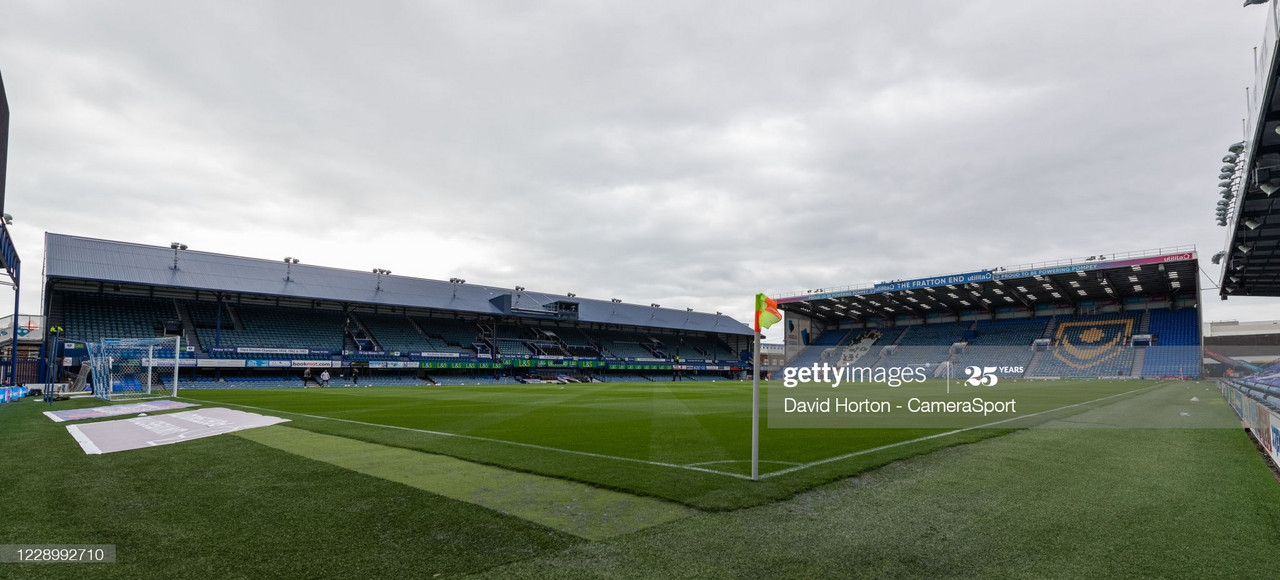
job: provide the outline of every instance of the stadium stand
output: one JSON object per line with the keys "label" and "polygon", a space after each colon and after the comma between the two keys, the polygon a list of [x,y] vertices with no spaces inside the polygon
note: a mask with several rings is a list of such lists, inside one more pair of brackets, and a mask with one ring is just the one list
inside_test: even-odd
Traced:
{"label": "stadium stand", "polygon": [[[771,296],[785,316],[784,364],[795,366],[826,362],[863,367],[925,366],[930,377],[956,376],[971,367],[1000,368],[995,374],[1023,378],[1062,376],[1199,376],[1201,362],[1195,352],[1201,344],[1199,321],[1199,264],[1194,246],[1182,246],[1072,258],[906,279],[882,280],[856,285],[819,288]],[[851,337],[834,351],[812,346],[797,348],[813,333],[832,328],[851,330]],[[1238,332],[1224,328],[1223,345],[1236,345]],[[1222,363],[1238,374],[1246,364]]]}
{"label": "stadium stand", "polygon": [[277,262],[202,252],[51,234],[46,235],[46,321],[67,328],[66,338],[81,343],[64,350],[74,364],[63,372],[75,373],[88,356],[84,344],[106,338],[145,338],[181,334],[195,364],[181,367],[179,388],[268,388],[301,387],[302,367],[328,368],[337,376],[354,366],[361,368],[361,384],[475,384],[517,383],[522,380],[593,380],[591,376],[649,381],[645,376],[671,378],[678,369],[681,379],[722,378],[726,373],[743,374],[739,353],[750,349],[752,333],[745,325],[722,315],[467,284],[389,276],[299,264],[289,264],[290,275],[283,277]]}
{"label": "stadium stand", "polygon": [[1008,372],[996,372],[1000,376],[1022,376],[1030,365],[1034,352],[1032,346],[1033,341],[1041,337],[1049,323],[1050,317],[1038,317],[1030,319],[1012,319],[976,322],[972,338],[968,339],[966,347],[951,360],[952,364],[950,374],[952,378],[964,378],[964,368],[970,366],[1006,368],[1018,368],[1023,370]]}
{"label": "stadium stand", "polygon": [[819,363],[824,355],[829,359],[834,348],[847,338],[851,331],[845,330],[830,330],[822,333],[816,338],[791,361],[785,366],[794,367],[804,367]]}
{"label": "stadium stand", "polygon": [[1145,357],[1141,373],[1146,376],[1175,376],[1198,375],[1202,356],[1199,344],[1200,331],[1199,324],[1199,314],[1194,306],[1172,311],[1165,309],[1151,311],[1148,332],[1154,337],[1154,345],[1145,348]]}
{"label": "stadium stand", "polygon": [[[1136,352],[1146,351],[1146,362],[1138,360],[1140,374],[1150,376],[1189,376],[1198,371],[1198,314],[1193,307],[1175,311],[1160,309],[1122,313],[1048,316],[911,326],[863,331],[830,331],[822,334],[786,366],[797,367],[823,363],[865,367],[950,364],[937,371],[953,378],[965,378],[964,369],[969,366],[995,367],[1010,370],[996,373],[1005,376],[1125,376],[1133,374]],[[1149,348],[1131,346],[1131,339],[1148,317],[1157,345]],[[1038,359],[1033,343],[1051,329],[1053,342]]]}
{"label": "stadium stand", "polygon": [[465,320],[437,318],[412,317],[413,321],[424,331],[432,348],[427,350],[438,352],[449,352],[453,353],[466,352],[470,349],[474,353],[474,345],[480,341],[480,332],[475,322]]}
{"label": "stadium stand", "polygon": [[654,341],[638,333],[615,331],[599,331],[594,333],[603,349],[604,355],[621,359],[630,358],[647,359],[663,357],[652,349],[656,348]]}
{"label": "stadium stand", "polygon": [[875,329],[870,332],[873,334],[874,341],[870,346],[866,353],[860,357],[852,364],[859,367],[871,367],[876,366],[877,361],[887,354],[883,347],[895,345],[905,332],[906,328],[889,328],[887,329]]}
{"label": "stadium stand", "polygon": [[1135,353],[1129,342],[1137,327],[1143,312],[1128,312],[1111,314],[1095,314],[1057,318],[1054,342],[1046,356],[1040,358],[1039,364],[1027,374],[1034,376],[1131,376]]}
{"label": "stadium stand", "polygon": [[178,329],[179,317],[172,300],[153,299],[141,297],[67,293],[62,302],[65,309],[65,325],[68,329],[67,337],[74,340],[93,340],[105,336],[119,338],[146,338],[164,336],[167,324],[172,331]]}
{"label": "stadium stand", "polygon": [[882,367],[899,366],[933,366],[949,360],[952,346],[956,343],[963,341],[967,324],[944,323],[935,325],[913,326],[904,329],[903,335],[896,341],[897,347],[890,355],[882,358],[876,366]]}

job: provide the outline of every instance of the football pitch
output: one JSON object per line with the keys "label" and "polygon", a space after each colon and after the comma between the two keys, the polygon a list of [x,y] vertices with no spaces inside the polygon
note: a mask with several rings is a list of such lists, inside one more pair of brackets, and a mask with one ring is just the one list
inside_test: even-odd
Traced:
{"label": "football pitch", "polygon": [[[966,418],[967,425],[953,425],[954,421],[917,421],[916,428],[849,428],[842,429],[766,428],[762,418],[760,449],[760,481],[750,481],[751,383],[727,381],[717,382],[547,384],[427,387],[375,387],[264,391],[230,390],[186,391],[180,396],[209,405],[227,405],[291,419],[290,427],[449,456],[666,499],[704,510],[735,509],[791,496],[798,491],[901,458],[1034,425],[1031,420],[981,415]],[[1017,417],[1047,418],[1068,415],[1152,388],[1155,383],[1138,381],[1009,382],[981,391],[990,398],[1001,393],[1021,399],[1025,409]],[[893,389],[897,399],[946,392],[941,380]]]}
{"label": "football pitch", "polygon": [[[230,577],[747,577],[1263,577],[1280,553],[1280,488],[1211,382],[1099,381],[1007,382],[989,394],[1014,394],[1027,404],[1025,421],[975,417],[969,426],[939,428],[761,429],[762,480],[749,480],[750,383],[716,382],[183,391],[179,398],[208,407],[221,406],[288,418],[289,423],[172,445],[90,456],[41,411],[101,405],[92,398],[48,405],[31,400],[0,406],[0,500],[5,515],[0,544],[114,544],[117,564],[27,565],[0,563],[0,578],[182,577],[215,569]],[[1171,428],[1101,428],[1135,415]],[[937,396],[940,385],[928,382],[900,396]]]}

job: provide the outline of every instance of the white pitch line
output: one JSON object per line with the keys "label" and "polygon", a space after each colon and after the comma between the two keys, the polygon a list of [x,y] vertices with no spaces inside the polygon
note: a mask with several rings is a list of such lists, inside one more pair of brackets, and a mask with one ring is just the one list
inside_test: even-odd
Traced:
{"label": "white pitch line", "polygon": [[[722,460],[685,464],[686,467],[728,463],[749,463],[750,459],[745,459],[743,460]],[[780,464],[796,466],[801,465],[800,463],[796,462],[767,460],[760,460],[759,463],[763,464],[767,463],[774,464]]]}
{"label": "white pitch line", "polygon": [[990,423],[955,430],[947,432],[894,443],[829,458],[761,475],[761,480],[798,471],[820,465],[876,452],[887,449],[965,432],[971,430],[985,428],[1013,421],[1020,420],[1044,414],[1089,404],[1121,396],[1168,385],[1170,383],[1163,383],[1152,386],[1137,389],[1092,400],[1026,415],[1002,420]]}
{"label": "white pitch line", "polygon": [[[725,472],[698,467],[644,460],[542,446],[533,444],[466,435],[365,422],[360,421],[292,412],[240,404],[218,402],[217,404],[230,405],[276,413],[291,414],[297,416],[376,427],[401,430],[445,437],[452,437],[503,444],[548,451],[605,459],[681,469],[726,476],[750,481],[750,476]],[[206,405],[212,403],[196,399],[187,400],[201,401]]]}

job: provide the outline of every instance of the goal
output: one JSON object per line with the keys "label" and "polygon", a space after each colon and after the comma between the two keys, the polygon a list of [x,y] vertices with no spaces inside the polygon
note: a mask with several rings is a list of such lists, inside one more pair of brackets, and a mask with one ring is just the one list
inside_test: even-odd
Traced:
{"label": "goal", "polygon": [[91,369],[91,380],[95,397],[110,401],[153,398],[177,395],[177,384],[181,343],[181,336],[159,338],[137,338],[103,339],[99,342],[87,344]]}

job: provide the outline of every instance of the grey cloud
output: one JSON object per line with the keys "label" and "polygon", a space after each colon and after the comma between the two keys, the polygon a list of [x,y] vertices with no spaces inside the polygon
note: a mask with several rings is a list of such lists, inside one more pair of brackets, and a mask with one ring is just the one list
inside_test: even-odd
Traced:
{"label": "grey cloud", "polygon": [[[140,241],[193,236],[207,249],[266,257],[305,253],[311,263],[390,266],[396,273],[509,285],[727,312],[746,320],[752,293],[824,287],[1194,242],[1207,257],[1223,242],[1210,217],[1219,154],[1238,137],[1244,86],[1253,76],[1249,50],[1262,36],[1262,12],[1188,0],[1154,7],[1133,3],[922,2],[690,3],[667,2],[281,3],[232,2],[215,5],[16,3],[6,11],[0,57],[13,111],[9,211],[43,229]],[[39,239],[24,241],[28,256],[38,251]]]}

